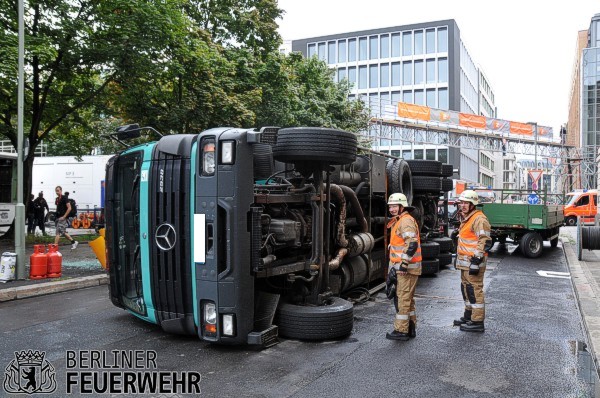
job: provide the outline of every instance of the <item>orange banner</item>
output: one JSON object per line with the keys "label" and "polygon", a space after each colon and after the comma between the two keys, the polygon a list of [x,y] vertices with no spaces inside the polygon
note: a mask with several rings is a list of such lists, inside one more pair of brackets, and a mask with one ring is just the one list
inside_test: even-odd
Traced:
{"label": "orange banner", "polygon": [[474,114],[459,113],[459,124],[463,126],[475,128],[486,129],[486,117],[484,116],[472,115]]}
{"label": "orange banner", "polygon": [[398,116],[402,117],[409,118],[426,121],[430,121],[430,108],[425,106],[416,105],[412,104],[399,102],[398,105]]}
{"label": "orange banner", "polygon": [[533,135],[533,129],[532,125],[524,123],[512,122],[510,122],[510,133],[516,134],[527,135]]}

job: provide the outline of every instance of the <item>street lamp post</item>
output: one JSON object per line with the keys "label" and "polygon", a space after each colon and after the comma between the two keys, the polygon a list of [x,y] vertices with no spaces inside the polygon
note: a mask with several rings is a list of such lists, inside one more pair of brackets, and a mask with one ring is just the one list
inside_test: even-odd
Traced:
{"label": "street lamp post", "polygon": [[24,7],[23,0],[18,0],[18,95],[17,110],[18,114],[17,119],[17,151],[18,155],[17,162],[17,202],[15,212],[15,250],[17,255],[16,274],[16,279],[25,279],[26,275],[25,268],[26,259],[25,252],[25,210],[23,190],[23,162],[24,158],[23,147],[24,94]]}

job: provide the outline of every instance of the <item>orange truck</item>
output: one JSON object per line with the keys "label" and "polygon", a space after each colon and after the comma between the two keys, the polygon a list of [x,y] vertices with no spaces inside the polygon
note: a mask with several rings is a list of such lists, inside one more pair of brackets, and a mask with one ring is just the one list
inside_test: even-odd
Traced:
{"label": "orange truck", "polygon": [[594,222],[597,212],[598,190],[584,190],[567,193],[570,198],[563,209],[565,225],[572,226],[576,225],[579,217],[582,217],[583,222],[586,223]]}

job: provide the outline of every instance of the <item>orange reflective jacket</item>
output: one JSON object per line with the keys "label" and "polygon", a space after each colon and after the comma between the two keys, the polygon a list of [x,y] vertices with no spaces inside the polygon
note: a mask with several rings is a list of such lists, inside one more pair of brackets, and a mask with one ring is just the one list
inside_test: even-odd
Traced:
{"label": "orange reflective jacket", "polygon": [[[471,262],[470,259],[474,256],[487,258],[487,253],[478,249],[479,237],[481,235],[489,236],[490,232],[488,231],[474,231],[473,225],[476,219],[481,216],[484,216],[482,211],[476,210],[460,227],[458,239],[457,256],[458,254],[457,263],[457,268],[464,267],[469,268]],[[484,261],[483,266],[486,265]]]}
{"label": "orange reflective jacket", "polygon": [[[413,218],[407,212],[403,212],[397,219],[397,221],[393,224],[391,233],[390,244],[390,262],[399,263],[406,260],[409,264],[408,268],[420,268],[422,259],[420,241],[420,236],[417,224],[414,229],[417,232],[409,231],[404,231],[400,230],[403,221],[407,221],[416,224]],[[417,250],[411,258],[406,253],[408,246],[405,240],[412,237],[416,237],[418,246]]]}

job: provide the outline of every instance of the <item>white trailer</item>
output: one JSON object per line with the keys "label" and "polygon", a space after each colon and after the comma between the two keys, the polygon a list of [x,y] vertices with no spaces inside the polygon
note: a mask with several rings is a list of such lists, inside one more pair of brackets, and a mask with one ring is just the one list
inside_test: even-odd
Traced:
{"label": "white trailer", "polygon": [[72,156],[38,157],[34,159],[32,175],[32,193],[36,196],[42,190],[51,210],[56,208],[54,203],[56,197],[55,190],[56,186],[62,186],[63,192],[69,192],[69,198],[74,199],[77,204],[78,211],[92,211],[104,207],[104,190],[105,168],[107,162],[113,155],[102,155],[98,156],[83,156],[81,162]]}

